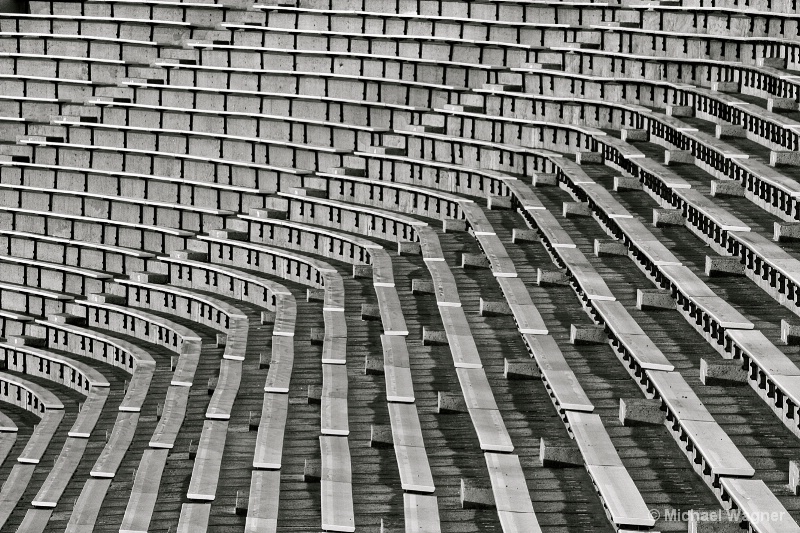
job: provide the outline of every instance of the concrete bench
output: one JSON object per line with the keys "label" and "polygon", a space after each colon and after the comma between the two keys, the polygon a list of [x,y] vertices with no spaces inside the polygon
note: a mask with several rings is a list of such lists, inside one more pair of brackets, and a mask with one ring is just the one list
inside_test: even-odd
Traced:
{"label": "concrete bench", "polygon": [[496,235],[488,235],[478,234],[476,237],[480,246],[490,263],[493,275],[497,278],[515,278],[517,274],[515,267],[504,246]]}
{"label": "concrete bench", "polygon": [[415,399],[409,356],[406,341],[402,336],[393,336],[381,335],[384,363],[383,367],[384,371],[387,402],[413,403]]}
{"label": "concrete bench", "polygon": [[167,392],[164,401],[161,416],[151,437],[149,443],[149,448],[164,449],[172,449],[184,420],[186,414],[190,391],[190,387],[172,385],[167,388]]}
{"label": "concrete bench", "polygon": [[[24,284],[29,278],[38,279],[39,284],[43,284],[47,287],[77,294],[83,294],[88,290],[102,290],[107,282],[113,275],[97,270],[26,258],[0,254],[0,263],[5,263],[12,266],[6,266],[7,278],[18,279],[20,275]],[[50,282],[43,282],[41,278],[47,278]],[[18,272],[19,276],[14,276],[12,272]]]}
{"label": "concrete bench", "polygon": [[328,273],[333,273],[337,271],[327,263],[283,249],[249,242],[239,241],[200,235],[197,239],[209,243],[210,247],[209,256],[213,262],[223,264],[238,266],[244,266],[315,288],[324,288],[324,276]]}
{"label": "concrete bench", "polygon": [[32,501],[33,506],[39,508],[55,508],[62,496],[70,480],[73,476],[82,458],[88,443],[88,439],[68,437],[55,461],[52,469]]}
{"label": "concrete bench", "polygon": [[394,241],[403,240],[416,241],[415,227],[420,226],[427,226],[425,222],[389,211],[366,206],[361,206],[346,202],[283,193],[279,193],[280,196],[289,200],[289,211],[291,219],[323,226],[332,226],[341,230],[364,234]]}
{"label": "concrete bench", "polygon": [[266,210],[252,209],[250,217],[239,215],[238,219],[247,221],[250,235],[256,240],[265,244],[275,245],[303,252],[319,254],[327,258],[337,259],[360,267],[371,262],[376,251],[382,250],[382,246],[366,239],[306,224],[269,217],[274,216]]}
{"label": "concrete bench", "polygon": [[[165,257],[161,260],[175,267],[170,269],[171,278],[177,280],[184,278],[183,269],[205,272],[205,281],[194,279],[201,276],[193,276],[191,281],[180,282],[182,285],[227,295],[259,306],[276,312],[275,327],[281,335],[287,336],[294,327],[294,322],[296,318],[296,306],[290,292],[282,285],[270,280],[240,270],[217,264],[173,257]],[[277,305],[280,297],[281,305]]]}
{"label": "concrete bench", "polygon": [[399,298],[394,287],[374,287],[385,335],[407,336],[408,332]]}
{"label": "concrete bench", "polygon": [[131,492],[120,527],[121,531],[132,532],[146,532],[149,528],[155,506],[164,469],[167,461],[168,450],[148,449],[143,452],[139,467],[136,471]]}
{"label": "concrete bench", "polygon": [[429,227],[418,227],[417,232],[421,253],[424,261],[444,261],[444,254],[439,241],[438,236],[433,228]]}
{"label": "concrete bench", "polygon": [[71,533],[87,533],[93,530],[97,521],[101,507],[111,484],[112,478],[89,478],[86,481],[80,493],[73,506],[73,511],[69,519],[66,530]]}
{"label": "concrete bench", "polygon": [[216,494],[228,427],[228,420],[205,420],[197,450],[187,495],[188,500],[212,501],[216,498]]}
{"label": "concrete bench", "polygon": [[[116,231],[105,231],[99,238],[101,244],[118,245],[123,239],[126,244],[130,242],[141,243],[142,247],[152,252],[163,253],[168,245],[184,247],[186,239],[193,236],[192,232],[159,226],[146,225],[86,216],[69,215],[47,211],[7,207],[3,206],[0,210],[0,214],[7,214],[11,219],[10,228],[15,229],[28,226],[21,221],[27,221],[34,218],[44,221],[45,227],[66,224],[68,229],[59,232],[72,240],[82,234],[88,233],[78,228],[85,224],[90,227],[106,229],[112,228]],[[145,238],[155,236],[155,239]]]}
{"label": "concrete bench", "polygon": [[384,250],[372,250],[370,256],[371,260],[372,272],[373,286],[395,286],[392,261],[388,253]]}
{"label": "concrete bench", "polygon": [[0,433],[14,433],[18,432],[18,428],[16,424],[7,414],[0,412]]}
{"label": "concrete bench", "polygon": [[270,393],[288,393],[291,376],[294,360],[294,346],[293,339],[289,337],[273,335],[272,340],[272,353],[266,382],[264,387],[264,391]]}
{"label": "concrete bench", "polygon": [[230,419],[236,397],[238,393],[242,377],[242,361],[236,360],[223,359],[220,363],[220,371],[218,380],[213,394],[206,411],[206,418],[217,420],[228,420]]}
{"label": "concrete bench", "polygon": [[742,521],[747,523],[749,528],[760,533],[767,533],[773,531],[780,531],[788,533],[797,533],[800,528],[784,506],[762,480],[754,480],[725,477],[720,480],[721,489],[726,501],[730,502],[730,506],[741,510],[743,517]]}
{"label": "concrete bench", "polygon": [[53,511],[49,509],[29,509],[26,513],[19,527],[23,530],[32,533],[43,533],[47,527]]}
{"label": "concrete bench", "polygon": [[593,412],[594,407],[572,371],[553,337],[546,335],[536,335],[524,334],[523,338],[532,357],[539,368],[543,381],[552,400],[562,417],[564,412],[571,411]]}
{"label": "concrete bench", "polygon": [[[116,278],[116,282],[128,288],[128,304],[169,313],[185,314],[187,318],[216,329],[230,332],[239,323],[248,319],[237,307],[215,297],[200,293],[172,284],[160,284]],[[243,358],[243,353],[237,355],[226,349],[226,355],[239,359]],[[187,303],[188,310],[184,311],[182,306],[177,305],[176,298]],[[158,302],[152,295],[160,293],[163,297],[163,304]],[[144,299],[142,293],[149,293],[151,297],[149,301]],[[167,302],[167,297],[171,297],[172,303]]]}
{"label": "concrete bench", "polygon": [[277,529],[277,521],[280,490],[280,470],[254,470],[251,475],[247,516],[245,524],[245,533],[274,533]]}
{"label": "concrete bench", "polygon": [[50,352],[26,346],[22,346],[6,343],[0,343],[0,350],[5,360],[5,367],[9,370],[14,370],[25,374],[37,376],[58,383],[74,390],[86,396],[90,393],[90,389],[99,388],[107,388],[111,385],[102,373],[93,367],[58,353]]}
{"label": "concrete bench", "polygon": [[565,264],[567,269],[568,275],[574,282],[578,291],[584,300],[589,301],[614,301],[617,299],[610,290],[601,276],[585,258],[581,259],[582,253],[576,249],[565,248],[558,251],[559,256]]}
{"label": "concrete bench", "polygon": [[456,368],[457,373],[466,407],[471,419],[479,440],[481,449],[485,451],[506,452],[511,452],[514,448],[493,395],[483,368]]}
{"label": "concrete bench", "polygon": [[[13,256],[22,255],[16,251],[33,241],[32,257],[41,260],[58,257],[64,263],[63,258],[69,257],[72,252],[76,253],[77,257],[71,258],[75,266],[91,264],[101,267],[97,270],[123,274],[132,270],[147,270],[153,262],[154,254],[129,248],[113,246],[33,233],[11,230],[1,230],[0,235],[0,242],[4,243],[5,255]],[[60,250],[57,252],[53,251],[53,247]]]}
{"label": "concrete bench", "polygon": [[427,261],[426,266],[430,274],[438,306],[443,307],[461,307],[461,303],[456,283],[449,265],[443,261]]}
{"label": "concrete bench", "polygon": [[346,354],[347,331],[345,316],[343,312],[335,311],[323,311],[323,316],[325,324],[322,353],[322,364],[342,365],[346,364],[347,352]]}
{"label": "concrete bench", "polygon": [[321,501],[322,529],[329,531],[355,532],[352,487],[352,479],[348,441],[346,437],[320,436],[320,443],[322,464],[321,469]]}
{"label": "concrete bench", "polygon": [[547,335],[548,333],[547,326],[533,302],[524,283],[518,278],[511,278],[501,277],[497,279],[500,287],[510,308],[520,334]]}
{"label": "concrete bench", "polygon": [[717,423],[685,380],[676,372],[649,372],[648,376],[652,389],[667,409],[667,424],[674,424],[672,431],[677,432],[681,439],[688,442],[686,454],[702,468],[697,468],[698,473],[709,485],[716,484],[721,476],[731,475],[748,477],[754,474],[753,468]]}
{"label": "concrete bench", "polygon": [[482,368],[480,356],[469,326],[465,313],[461,307],[443,306],[439,306],[439,311],[447,338],[449,347],[453,358],[455,367],[470,369]]}
{"label": "concrete bench", "polygon": [[617,527],[634,526],[652,527],[655,522],[640,493],[622,462],[598,414],[567,412],[567,418],[570,431],[580,450],[589,473],[612,523]]}
{"label": "concrete bench", "polygon": [[50,411],[60,411],[64,409],[64,406],[60,399],[51,391],[35,383],[20,377],[4,372],[0,372],[0,384],[2,384],[2,395],[0,395],[5,402],[10,403],[28,411],[40,417]]}
{"label": "concrete bench", "polygon": [[529,212],[529,219],[542,235],[548,247],[552,249],[565,248],[575,248],[576,246],[574,242],[569,235],[561,226],[554,216],[548,210],[537,210]]}
{"label": "concrete bench", "polygon": [[0,502],[3,502],[0,506],[0,524],[5,525],[26,490],[35,469],[37,465],[29,464],[15,464],[11,469],[5,482],[0,490]]}
{"label": "concrete bench", "polygon": [[[329,183],[327,187],[329,199],[348,199],[352,202],[388,209],[397,209],[399,205],[403,212],[436,219],[456,218],[460,216],[460,205],[471,200],[465,200],[455,195],[410,184],[393,182],[387,180],[367,178],[339,174],[320,173],[316,175],[327,179]],[[371,153],[359,151],[355,153],[369,160]]]}
{"label": "concrete bench", "polygon": [[190,351],[190,346],[200,342],[201,338],[193,331],[179,323],[138,309],[101,301],[102,297],[94,296],[90,294],[89,299],[76,303],[75,314],[87,320],[87,325],[130,335],[164,347],[179,354],[186,354]]}
{"label": "concrete bench", "polygon": [[337,364],[322,364],[323,379],[321,395],[321,431],[322,435],[345,436],[349,435],[348,404],[348,386],[347,369],[345,365]]}
{"label": "concrete bench", "polygon": [[508,454],[484,453],[495,503],[503,531],[524,531],[532,533],[540,532],[541,530],[533,508],[529,491],[518,455]]}
{"label": "concrete bench", "polygon": [[80,411],[73,425],[68,432],[68,437],[83,438],[90,438],[91,435],[98,422],[107,398],[109,394],[109,388],[105,387],[93,387],[89,392],[85,400],[80,406]]}
{"label": "concrete bench", "polygon": [[138,423],[139,417],[139,412],[129,412],[119,411],[109,438],[106,444],[91,469],[90,473],[91,477],[114,478],[133,440]]}
{"label": "concrete bench", "polygon": [[289,399],[287,394],[265,393],[258,430],[253,464],[253,468],[272,470],[281,468],[283,447],[284,433],[287,421]]}
{"label": "concrete bench", "polygon": [[[126,341],[101,333],[76,326],[56,323],[51,321],[37,320],[37,324],[42,326],[48,331],[49,345],[61,349],[89,357],[121,368],[134,376],[140,369],[144,375],[149,369],[150,375],[155,367],[155,362],[151,355],[142,349]],[[149,384],[149,378],[143,377],[140,383],[144,387],[145,381]],[[133,386],[129,388],[129,393],[137,387]],[[95,348],[95,343],[100,345],[100,349]],[[146,388],[140,394],[146,394]],[[132,396],[131,402],[136,403]],[[62,335],[55,335],[56,331]],[[51,337],[50,331],[54,333]]]}
{"label": "concrete bench", "polygon": [[673,371],[674,367],[659,348],[654,344],[620,302],[613,302],[595,301],[592,305],[604,323],[613,347],[620,352],[625,360],[635,362],[637,370]]}
{"label": "concrete bench", "polygon": [[190,533],[196,531],[207,531],[211,508],[211,503],[184,503],[181,508],[181,512],[177,528],[175,533]]}
{"label": "concrete bench", "polygon": [[[152,225],[164,225],[168,227],[172,225],[177,229],[205,232],[222,227],[225,218],[232,215],[233,211],[140,198],[133,198],[121,195],[93,193],[76,190],[58,189],[26,185],[0,184],[0,190],[7,190],[9,198],[3,202],[9,202],[16,198],[16,207],[27,208],[35,208],[43,203],[49,206],[60,204],[60,209],[67,211],[77,211],[70,214],[84,216],[101,206],[109,218],[128,218],[130,222]],[[68,198],[80,198],[79,205],[69,201]],[[171,212],[178,213],[177,219],[169,216]]]}
{"label": "concrete bench", "polygon": [[406,531],[410,533],[441,533],[441,528],[437,498],[436,496],[415,494],[411,493],[404,493],[403,497],[404,511],[404,516],[406,527]]}
{"label": "concrete bench", "polygon": [[399,468],[402,490],[409,492],[433,493],[435,488],[428,460],[416,407],[414,404],[388,403],[395,454]]}

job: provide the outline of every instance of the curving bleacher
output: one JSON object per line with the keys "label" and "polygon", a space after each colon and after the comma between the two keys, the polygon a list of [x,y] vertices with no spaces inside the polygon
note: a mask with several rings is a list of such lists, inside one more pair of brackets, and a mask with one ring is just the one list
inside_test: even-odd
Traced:
{"label": "curving bleacher", "polygon": [[707,531],[800,532],[800,318],[800,13],[794,0],[605,2],[536,0],[192,0],[31,1],[1,4],[0,38],[0,530],[35,532],[369,531],[386,533]]}

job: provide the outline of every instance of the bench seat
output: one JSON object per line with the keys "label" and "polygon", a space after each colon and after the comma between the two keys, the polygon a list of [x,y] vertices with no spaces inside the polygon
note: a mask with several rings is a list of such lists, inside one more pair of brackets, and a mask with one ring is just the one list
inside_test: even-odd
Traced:
{"label": "bench seat", "polygon": [[424,443],[416,406],[414,404],[388,403],[395,452],[403,490],[410,492],[432,493],[435,489]]}
{"label": "bench seat", "polygon": [[541,373],[544,382],[549,394],[560,411],[579,411],[592,412],[594,407],[567,362],[553,337],[549,335],[536,335],[524,334],[523,338]]}
{"label": "bench seat", "polygon": [[321,458],[321,495],[322,529],[329,531],[355,532],[352,487],[351,459],[347,437],[320,436]]}
{"label": "bench seat", "polygon": [[36,425],[23,450],[17,458],[17,462],[27,464],[35,465],[39,463],[57,430],[64,416],[64,409],[51,409],[44,412],[40,418],[40,422]]}
{"label": "bench seat", "polygon": [[271,393],[288,393],[294,361],[294,342],[292,337],[284,337],[273,335],[272,340],[272,354],[266,382],[264,388],[264,392]]}
{"label": "bench seat", "polygon": [[410,493],[405,493],[403,496],[405,529],[406,533],[441,533],[441,528],[437,498],[436,496]]}
{"label": "bench seat", "polygon": [[277,529],[277,521],[280,491],[280,470],[254,470],[251,475],[251,480],[247,516],[245,524],[245,533],[275,533]]}
{"label": "bench seat", "polygon": [[493,234],[490,235],[476,234],[477,240],[490,263],[492,272],[495,277],[500,278],[506,277],[513,278],[517,277],[517,273],[513,262],[510,258],[504,246],[497,235]]}
{"label": "bench seat", "polygon": [[163,406],[162,414],[150,439],[149,444],[150,448],[161,448],[172,449],[176,440],[181,427],[185,418],[190,392],[190,387],[176,386],[172,385],[167,388],[166,395]]}
{"label": "bench seat", "polygon": [[105,446],[91,469],[90,475],[93,477],[110,478],[114,478],[133,440],[138,423],[139,417],[139,412],[127,412],[119,411],[109,438]]}
{"label": "bench seat", "polygon": [[102,412],[109,394],[109,387],[92,387],[86,397],[86,399],[81,405],[80,411],[76,419],[68,433],[68,437],[83,438],[87,439],[90,438]]}
{"label": "bench seat", "polygon": [[384,370],[387,402],[414,403],[415,397],[407,345],[404,337],[381,335],[381,341],[384,359]]}
{"label": "bench seat", "polygon": [[215,500],[228,427],[228,420],[205,420],[197,450],[187,495],[189,500],[210,501]]}
{"label": "bench seat", "polygon": [[289,405],[289,398],[287,394],[265,393],[262,408],[255,449],[255,453],[253,461],[253,468],[270,470],[281,468],[282,462],[283,443]]}
{"label": "bench seat", "polygon": [[724,497],[733,506],[741,510],[743,515],[743,521],[747,521],[750,529],[759,533],[800,533],[800,528],[780,501],[762,480],[723,477],[720,482]]}
{"label": "bench seat", "polygon": [[148,449],[143,452],[140,466],[136,471],[130,497],[128,501],[120,528],[120,532],[129,533],[146,533],[149,529],[158,494],[162,476],[167,460],[168,450]]}
{"label": "bench seat", "polygon": [[68,437],[45,480],[31,503],[36,508],[55,508],[63,495],[81,460],[88,443],[88,439]]}
{"label": "bench seat", "polygon": [[596,301],[593,306],[605,323],[612,336],[612,341],[620,344],[636,361],[641,369],[672,372],[674,367],[659,348],[650,339],[621,303],[616,301],[612,302]]}
{"label": "bench seat", "polygon": [[553,214],[546,210],[537,210],[529,212],[536,226],[550,247],[555,248],[576,248],[576,245],[569,235],[561,226]]}
{"label": "bench seat", "polygon": [[206,411],[206,418],[218,420],[226,420],[230,419],[235,399],[238,393],[242,377],[242,361],[223,359],[220,363],[220,369],[218,381],[215,389]]}
{"label": "bench seat", "polygon": [[[534,511],[529,491],[518,456],[510,454],[484,453],[486,461],[496,507],[504,531],[518,531],[522,533],[540,533],[541,529]],[[518,527],[508,528],[506,524],[514,524]]]}
{"label": "bench seat", "polygon": [[461,307],[461,303],[456,282],[449,265],[444,261],[427,261],[426,265],[431,277],[438,306],[449,307]]}
{"label": "bench seat", "polygon": [[399,298],[397,292],[394,287],[374,287],[384,331],[384,335],[397,336],[407,336],[409,332],[407,327]]}
{"label": "bench seat", "polygon": [[521,279],[517,278],[504,278],[500,277],[498,282],[506,298],[519,331],[522,334],[547,335],[548,331],[547,327],[536,306],[534,305],[527,288]]}
{"label": "bench seat", "polygon": [[464,312],[461,307],[439,306],[439,312],[443,323],[449,346],[456,368],[482,368],[482,363],[479,353]]}
{"label": "bench seat", "polygon": [[66,532],[71,533],[90,533],[94,531],[96,522],[102,505],[113,480],[110,478],[89,478],[86,481],[78,497],[73,506],[73,510],[66,528]]}
{"label": "bench seat", "polygon": [[138,362],[136,365],[129,381],[125,395],[119,406],[119,411],[132,412],[140,412],[143,405],[148,395],[150,385],[155,372],[155,364]]}
{"label": "bench seat", "polygon": [[486,452],[492,452],[509,453],[514,450],[514,446],[503,420],[501,413],[498,409],[468,409],[468,412],[479,441],[480,449]]}
{"label": "bench seat", "polygon": [[322,435],[343,436],[349,435],[348,403],[347,399],[348,387],[347,369],[345,365],[335,364],[322,364],[323,378],[321,401],[321,431]]}

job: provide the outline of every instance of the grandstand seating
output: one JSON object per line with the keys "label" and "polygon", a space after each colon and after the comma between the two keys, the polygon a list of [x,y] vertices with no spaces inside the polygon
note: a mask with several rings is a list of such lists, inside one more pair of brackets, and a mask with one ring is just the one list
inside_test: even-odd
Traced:
{"label": "grandstand seating", "polygon": [[0,10],[0,142],[0,530],[42,532],[365,531],[374,532],[711,531],[800,532],[797,498],[800,440],[800,172],[800,23],[795,0],[606,2],[535,0],[192,0],[89,0],[82,2],[29,0]]}

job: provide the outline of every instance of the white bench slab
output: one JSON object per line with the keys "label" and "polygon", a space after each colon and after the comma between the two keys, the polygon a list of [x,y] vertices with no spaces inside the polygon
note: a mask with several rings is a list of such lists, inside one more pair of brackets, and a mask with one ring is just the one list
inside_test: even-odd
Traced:
{"label": "white bench slab", "polygon": [[374,287],[385,335],[407,336],[409,332],[405,321],[401,304],[397,293],[395,287]]}
{"label": "white bench slab", "polygon": [[118,412],[116,420],[109,439],[92,468],[90,474],[92,477],[113,478],[122,462],[132,442],[138,423],[139,413],[135,412]]}
{"label": "white bench slab", "polygon": [[100,510],[110,486],[112,479],[108,478],[90,478],[87,479],[79,496],[72,507],[72,513],[66,528],[65,533],[93,533],[95,530],[95,526]]}
{"label": "white bench slab", "polygon": [[498,407],[496,402],[485,372],[482,368],[478,369],[457,368],[456,371],[466,405],[468,409],[485,409],[496,410]]}
{"label": "white bench slab", "polygon": [[68,437],[65,442],[60,453],[47,477],[32,501],[33,507],[50,508],[55,508],[62,496],[81,460],[88,443],[88,439]]}
{"label": "white bench slab", "polygon": [[783,505],[762,480],[754,480],[723,477],[720,482],[723,492],[741,511],[743,515],[748,521],[751,528],[759,533],[800,533],[800,528]]}
{"label": "white bench slab", "polygon": [[25,447],[17,459],[18,463],[38,464],[50,443],[64,416],[64,411],[59,409],[57,410],[48,410],[42,416],[39,423],[35,427]]}
{"label": "white bench slab", "polygon": [[230,419],[231,413],[236,397],[238,393],[242,375],[242,362],[236,360],[224,359],[220,361],[220,372],[216,387],[213,394],[206,411],[206,418],[218,420],[226,420]]}
{"label": "white bench slab", "polygon": [[528,346],[534,359],[551,394],[561,409],[567,411],[579,411],[592,412],[594,407],[583,389],[574,373],[569,366],[555,340],[550,335],[523,335],[524,340]]}
{"label": "white bench slab", "polygon": [[80,411],[73,425],[68,433],[69,437],[89,438],[97,423],[109,394],[109,388],[105,387],[92,387],[87,395],[86,400],[82,403]]}
{"label": "white bench slab", "polygon": [[247,514],[245,525],[245,533],[275,533],[277,529],[278,508],[280,492],[280,470],[259,470],[252,471]]}
{"label": "white bench slab", "polygon": [[253,464],[253,468],[262,469],[280,469],[282,462],[283,443],[289,404],[289,398],[287,394],[264,393],[260,422],[258,429]]}
{"label": "white bench slab", "polygon": [[480,446],[482,451],[503,452],[512,452],[514,447],[499,410],[487,409],[468,409],[468,412],[479,440]]}
{"label": "white bench slab", "polygon": [[413,494],[407,493],[403,495],[404,509],[405,533],[441,533],[441,528],[437,498],[436,496]]}
{"label": "white bench slab", "polygon": [[588,465],[587,469],[600,495],[613,523],[619,528],[632,527],[651,527],[655,525],[655,520],[627,470],[622,466],[596,465]]}
{"label": "white bench slab", "polygon": [[566,416],[572,435],[580,450],[586,465],[605,466],[622,466],[622,462],[598,414],[575,412],[568,412]]}
{"label": "white bench slab", "polygon": [[221,420],[205,420],[200,439],[197,448],[196,456],[187,494],[187,498],[191,500],[211,501],[215,499],[229,422]]}
{"label": "white bench slab", "polygon": [[292,371],[294,360],[294,341],[293,337],[284,337],[272,335],[272,356],[266,382],[264,388],[264,392],[280,393],[288,393],[290,384]]}
{"label": "white bench slab", "polygon": [[170,449],[173,447],[179,431],[184,421],[190,392],[190,388],[170,385],[167,390],[161,417],[157,425],[149,442],[150,448],[163,448]]}
{"label": "white bench slab", "polygon": [[149,449],[144,451],[139,467],[136,472],[131,493],[120,528],[120,533],[148,533],[158,494],[162,476],[167,460],[168,450]]}

